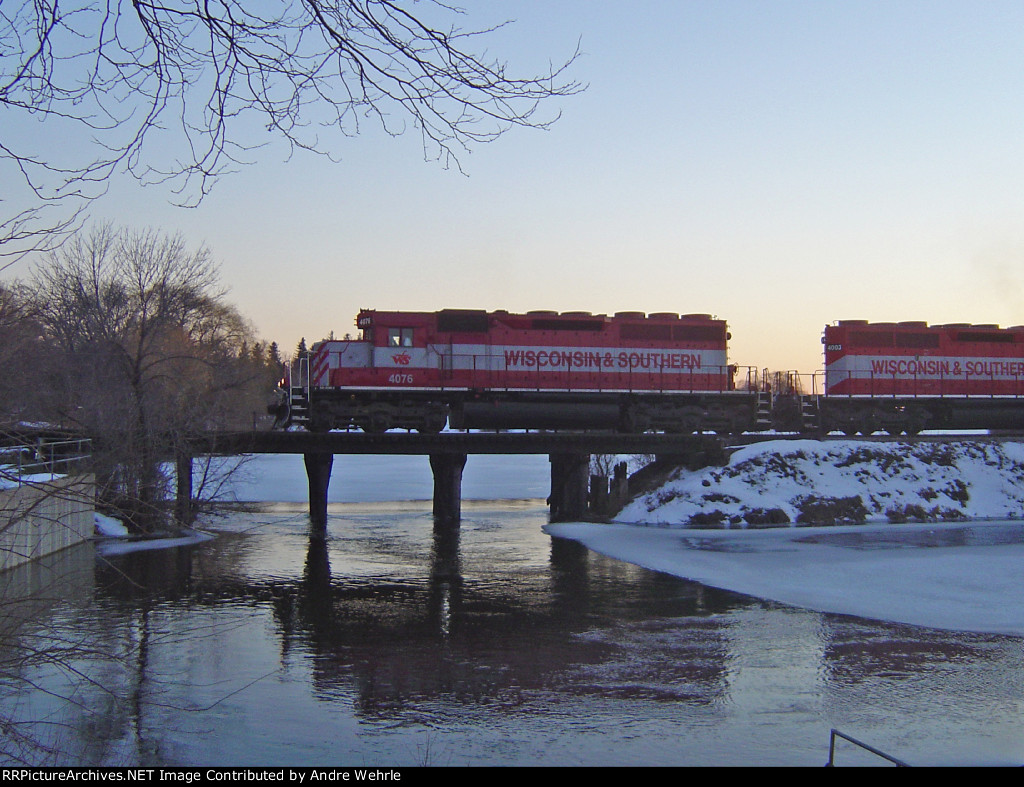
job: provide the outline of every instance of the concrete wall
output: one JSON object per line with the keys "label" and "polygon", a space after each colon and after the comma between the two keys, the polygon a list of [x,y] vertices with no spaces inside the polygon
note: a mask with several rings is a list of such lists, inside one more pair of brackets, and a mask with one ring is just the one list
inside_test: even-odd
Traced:
{"label": "concrete wall", "polygon": [[62,478],[0,491],[0,571],[80,543],[94,535],[94,478],[90,474]]}

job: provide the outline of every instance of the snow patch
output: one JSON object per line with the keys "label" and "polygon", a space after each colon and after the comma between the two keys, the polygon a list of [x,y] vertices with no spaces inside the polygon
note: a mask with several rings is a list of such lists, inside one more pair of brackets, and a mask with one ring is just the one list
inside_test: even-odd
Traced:
{"label": "snow patch", "polygon": [[597,553],[713,587],[803,608],[942,629],[1024,636],[1024,584],[1019,579],[1024,560],[1024,523],[1018,522],[956,523],[783,528],[763,530],[686,530],[584,523],[548,524],[544,529],[549,535],[576,540]]}
{"label": "snow patch", "polygon": [[[945,629],[1024,636],[1024,584],[1020,580],[1024,549],[1024,444],[969,441],[946,443],[869,443],[862,441],[764,441],[735,451],[728,465],[691,472],[679,469],[662,487],[636,499],[617,516],[622,524],[548,524],[544,529],[549,535],[577,540],[595,552],[706,585],[808,609]],[[812,526],[815,518],[831,521],[828,527]],[[770,511],[778,522],[760,521]]]}
{"label": "snow patch", "polygon": [[109,556],[125,554],[133,552],[153,550],[195,545],[212,539],[213,535],[193,530],[184,530],[181,535],[169,537],[106,541],[98,543],[96,549],[98,555]]}
{"label": "snow patch", "polygon": [[129,530],[120,520],[94,511],[95,532],[98,536],[107,537],[123,537],[129,535]]}
{"label": "snow patch", "polygon": [[866,443],[862,441],[833,441],[766,441],[735,450],[726,467],[709,467],[693,473],[680,469],[660,488],[631,501],[616,518],[619,522],[676,527],[750,528],[783,524],[850,524],[917,521],[925,522],[1024,517],[1024,446],[1017,443],[990,443],[970,441],[947,443]]}

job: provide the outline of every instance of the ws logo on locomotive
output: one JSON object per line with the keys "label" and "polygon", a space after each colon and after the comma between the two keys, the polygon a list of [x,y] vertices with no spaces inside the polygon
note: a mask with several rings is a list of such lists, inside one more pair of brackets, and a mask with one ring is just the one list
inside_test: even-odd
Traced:
{"label": "ws logo on locomotive", "polygon": [[1024,428],[1024,327],[1001,329],[994,325],[838,322],[823,331],[824,370],[813,374],[775,373],[729,362],[727,323],[708,314],[620,312],[613,314],[447,310],[426,313],[361,310],[355,321],[362,334],[357,339],[321,341],[289,368],[273,410],[279,427],[296,423],[312,430],[359,428],[373,433],[398,428],[436,433],[448,425],[456,429],[545,429],[740,433],[773,429],[780,431],[870,433],[880,429],[913,434],[923,429]]}

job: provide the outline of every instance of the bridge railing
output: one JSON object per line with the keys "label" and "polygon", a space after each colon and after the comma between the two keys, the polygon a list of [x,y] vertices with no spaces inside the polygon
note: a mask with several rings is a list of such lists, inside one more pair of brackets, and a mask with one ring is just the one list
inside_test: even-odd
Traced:
{"label": "bridge railing", "polygon": [[50,441],[41,439],[36,442],[10,445],[0,447],[0,478],[10,484],[19,486],[38,474],[67,475],[87,472],[88,464],[92,456],[92,443],[89,438]]}
{"label": "bridge railing", "polygon": [[835,749],[836,739],[840,738],[849,742],[856,746],[892,763],[898,767],[910,767],[907,763],[863,742],[841,732],[833,728],[830,731],[830,738],[829,759],[825,767],[835,767]]}

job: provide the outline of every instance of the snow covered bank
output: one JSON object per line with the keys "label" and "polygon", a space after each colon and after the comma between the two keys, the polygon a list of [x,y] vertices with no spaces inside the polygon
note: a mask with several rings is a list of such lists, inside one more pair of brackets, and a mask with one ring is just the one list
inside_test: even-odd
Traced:
{"label": "snow covered bank", "polygon": [[728,466],[676,472],[663,486],[634,500],[616,518],[631,525],[554,524],[544,527],[550,535],[577,540],[592,550],[631,563],[726,590],[809,609],[938,628],[1024,636],[1024,584],[1020,580],[1024,557],[1024,445],[1017,443],[868,443],[861,441],[800,441],[770,441],[736,450]]}
{"label": "snow covered bank", "polygon": [[633,501],[616,517],[617,521],[660,526],[734,528],[759,527],[788,524],[850,524],[880,522],[926,522],[994,518],[1011,519],[1024,517],[1024,445],[1017,443],[956,442],[952,443],[868,443],[854,440],[830,442],[800,440],[763,442],[736,450],[727,467],[711,467],[695,472],[679,470],[662,487]]}
{"label": "snow covered bank", "polygon": [[96,544],[97,555],[111,556],[135,552],[194,545],[212,539],[212,535],[191,529],[183,529],[179,534],[159,536],[132,536],[126,526],[120,520],[95,511],[93,517],[96,535],[99,539]]}

